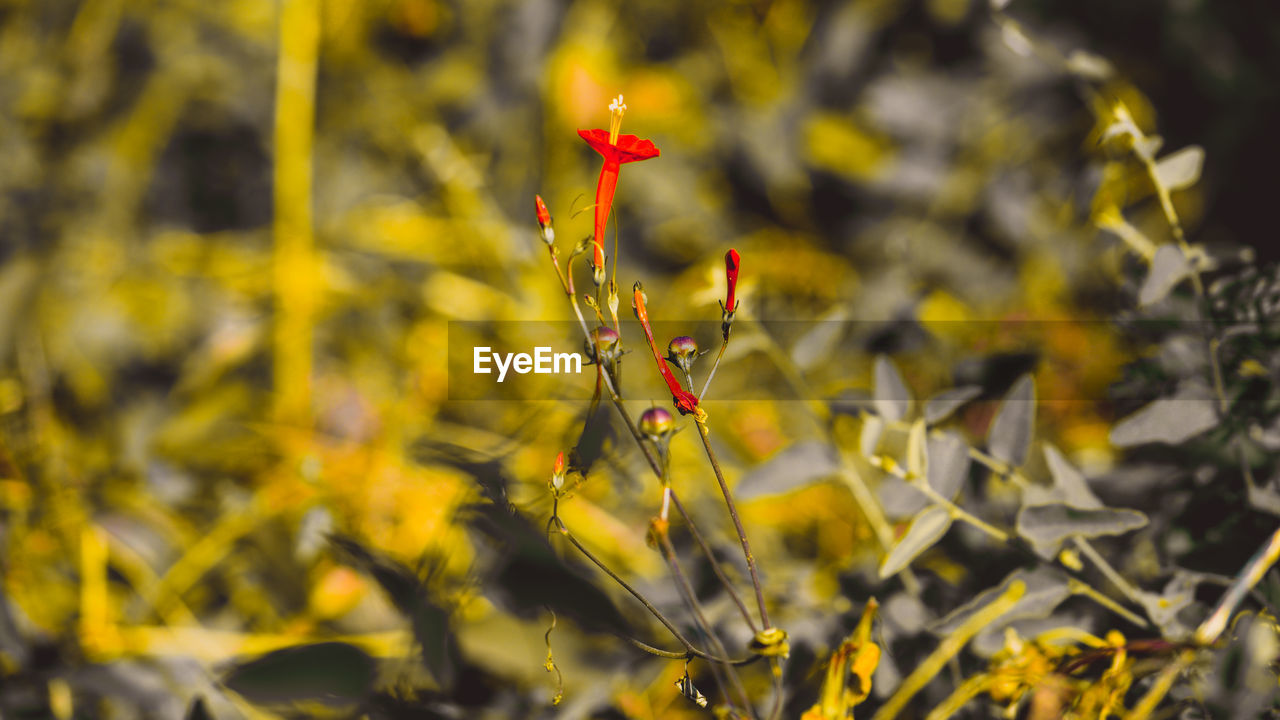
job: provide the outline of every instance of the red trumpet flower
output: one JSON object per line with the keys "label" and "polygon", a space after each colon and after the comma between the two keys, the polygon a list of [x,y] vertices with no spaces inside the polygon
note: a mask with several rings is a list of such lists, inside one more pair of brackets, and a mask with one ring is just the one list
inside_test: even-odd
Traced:
{"label": "red trumpet flower", "polygon": [[593,265],[602,281],[604,262],[603,240],[608,217],[610,212],[621,164],[640,161],[659,156],[660,152],[650,140],[638,138],[634,135],[619,135],[621,121],[626,108],[621,95],[610,106],[611,116],[610,129],[578,130],[579,135],[604,158],[598,182],[594,212],[593,255]]}
{"label": "red trumpet flower", "polygon": [[657,347],[650,325],[646,305],[646,300],[641,283],[637,282],[634,287],[633,304],[633,309],[644,330],[648,344],[652,352],[659,369],[673,396],[673,401],[677,409],[683,414],[699,413],[698,400],[696,395],[683,389],[665,362]]}

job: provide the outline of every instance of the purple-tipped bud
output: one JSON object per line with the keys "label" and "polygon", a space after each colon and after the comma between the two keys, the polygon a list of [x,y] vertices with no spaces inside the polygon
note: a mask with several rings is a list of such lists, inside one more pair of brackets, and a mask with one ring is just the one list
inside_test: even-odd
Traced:
{"label": "purple-tipped bud", "polygon": [[613,363],[620,355],[621,348],[619,335],[615,330],[601,325],[593,331],[591,339],[584,341],[585,354],[594,361],[598,363]]}
{"label": "purple-tipped bud", "polygon": [[690,373],[692,365],[698,354],[698,347],[696,341],[690,336],[680,336],[671,340],[668,346],[667,360],[679,367],[686,373]]}
{"label": "purple-tipped bud", "polygon": [[653,407],[643,413],[639,420],[639,430],[654,442],[658,442],[669,436],[674,429],[674,419],[670,412],[660,407]]}

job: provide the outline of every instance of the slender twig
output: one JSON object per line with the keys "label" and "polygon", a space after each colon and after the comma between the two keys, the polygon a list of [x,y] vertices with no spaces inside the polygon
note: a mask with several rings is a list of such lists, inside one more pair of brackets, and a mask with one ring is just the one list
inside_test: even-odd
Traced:
{"label": "slender twig", "polygon": [[694,419],[706,453],[718,482],[729,513],[740,541],[752,580],[763,628],[767,630],[772,628],[767,612],[762,588],[756,563],[744,528],[710,441],[709,434],[701,415]]}
{"label": "slender twig", "polygon": [[1124,720],[1145,720],[1164,698],[1179,675],[1191,665],[1194,660],[1194,652],[1186,651],[1174,662],[1166,666],[1133,710],[1124,716]]}
{"label": "slender twig", "polygon": [[725,588],[754,634],[759,629],[740,595],[735,589],[695,524],[690,521],[690,517],[674,489],[669,489],[669,495],[678,512],[686,522],[686,527],[709,561],[711,567]]}
{"label": "slender twig", "polygon": [[1137,604],[1141,604],[1141,596],[1140,591],[1126,580],[1109,562],[1105,560],[1085,537],[1078,535],[1074,535],[1071,540],[1081,552],[1097,567],[1100,572],[1128,598]]}
{"label": "slender twig", "polygon": [[[692,587],[680,566],[673,546],[666,531],[662,530],[657,533],[660,548],[675,580],[685,602],[700,629],[706,637],[713,651],[727,657],[727,651],[706,617]],[[752,707],[748,696],[737,674],[730,665],[726,669],[729,680],[740,697],[745,709],[751,711]],[[713,670],[717,683],[721,682],[715,663],[708,664]],[[728,694],[722,685],[720,689],[723,696],[727,698]]]}
{"label": "slender twig", "polygon": [[[708,661],[734,665],[739,665],[750,662],[752,658],[736,660],[716,655],[700,650],[689,641],[659,609],[655,606],[641,593],[623,579],[577,540],[558,516],[553,516],[552,520],[556,526],[556,530],[570,542],[580,552],[603,572],[622,587],[644,606],[672,635],[686,650],[688,655],[698,657]],[[663,656],[672,657],[668,654]]]}
{"label": "slender twig", "polygon": [[1226,627],[1231,614],[1243,599],[1265,574],[1280,558],[1280,529],[1277,529],[1250,559],[1241,573],[1224,594],[1215,610],[1207,617],[1195,632],[1195,638],[1198,643],[1205,645],[1214,643]]}

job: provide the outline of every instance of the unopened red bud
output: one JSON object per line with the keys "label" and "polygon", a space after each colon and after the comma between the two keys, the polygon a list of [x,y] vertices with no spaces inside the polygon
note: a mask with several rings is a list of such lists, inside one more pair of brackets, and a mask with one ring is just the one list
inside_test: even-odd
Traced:
{"label": "unopened red bud", "polygon": [[548,209],[543,200],[539,195],[535,195],[535,206],[536,216],[539,224],[541,237],[546,244],[550,245],[554,243],[554,231],[551,216]]}
{"label": "unopened red bud", "polygon": [[645,333],[646,341],[650,348],[661,375],[666,383],[673,396],[673,403],[682,414],[693,414],[700,418],[705,415],[698,406],[698,397],[692,393],[684,390],[665,363],[658,349],[651,329],[647,311],[647,299],[641,283],[637,282],[634,286],[633,301],[633,309],[637,318],[640,322]]}
{"label": "unopened red bud", "polygon": [[726,310],[731,311],[736,310],[736,287],[738,279],[740,264],[740,257],[738,252],[734,249],[730,249],[725,256],[727,289]]}
{"label": "unopened red bud", "polygon": [[690,336],[680,336],[671,340],[668,347],[667,359],[687,373],[691,372],[692,363],[698,354],[698,347],[696,341]]}
{"label": "unopened red bud", "polygon": [[736,250],[730,249],[725,256],[727,294],[723,309],[722,330],[726,343],[728,340],[737,307],[736,290],[740,265],[740,256]]}
{"label": "unopened red bud", "polygon": [[640,431],[656,443],[668,436],[674,429],[674,420],[671,414],[663,408],[656,407],[646,410],[641,416],[639,422]]}
{"label": "unopened red bud", "polygon": [[550,485],[553,491],[557,494],[561,491],[564,485],[565,473],[565,461],[564,452],[560,451],[556,457],[553,466],[553,474],[550,481]]}

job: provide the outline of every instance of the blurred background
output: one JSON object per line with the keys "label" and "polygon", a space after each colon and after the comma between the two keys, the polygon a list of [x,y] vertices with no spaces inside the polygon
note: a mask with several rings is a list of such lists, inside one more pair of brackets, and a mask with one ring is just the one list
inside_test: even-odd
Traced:
{"label": "blurred background", "polygon": [[[561,626],[556,653],[567,684],[565,704],[549,709],[554,684],[543,668],[548,617],[504,605],[487,571],[495,551],[458,514],[501,488],[537,529],[546,521],[551,458],[577,442],[593,376],[548,378],[565,402],[544,402],[545,388],[502,402],[449,402],[447,348],[459,343],[521,347],[520,324],[573,319],[537,234],[532,197],[539,192],[554,214],[563,254],[589,232],[599,158],[575,131],[607,126],[610,98],[626,96],[624,131],[654,140],[662,157],[623,168],[615,205],[621,288],[643,280],[655,320],[704,324],[704,348],[716,343],[725,249],[742,252],[742,304],[752,319],[833,322],[729,349],[722,378],[776,399],[708,404],[731,481],[815,431],[801,397],[856,402],[877,351],[894,354],[916,396],[975,382],[994,400],[1024,371],[1034,371],[1043,398],[1038,429],[1092,473],[1111,467],[1109,387],[1135,352],[1106,321],[1136,284],[1117,236],[1098,229],[1094,196],[1102,177],[1091,92],[1120,98],[1170,150],[1197,143],[1206,151],[1201,182],[1173,197],[1192,239],[1222,252],[1277,258],[1272,217],[1280,61],[1278,6],[1268,2],[1014,0],[1001,24],[979,0],[701,1],[223,0],[3,0],[0,9],[0,519],[4,542],[0,658],[0,712],[15,717],[177,717],[199,696],[214,717],[395,712],[469,706],[467,717],[674,717],[697,709],[678,697],[679,664],[644,662],[624,646]],[[821,483],[785,497],[745,498],[744,516],[797,646],[817,654],[862,607],[848,574],[876,556],[849,491]],[[658,494],[636,450],[615,426],[602,442],[601,460],[561,513],[585,543],[665,600],[661,560],[643,541]],[[673,441],[675,479],[728,551],[734,548],[693,431]],[[628,396],[661,397],[660,380],[636,343],[624,377]],[[1168,239],[1158,204],[1135,205],[1127,221],[1155,242]],[[805,390],[758,368],[780,351],[804,374]],[[266,668],[235,663],[292,645],[311,651]],[[989,424],[992,403],[974,404],[960,421],[977,435]],[[421,590],[396,597],[395,577]]]}

